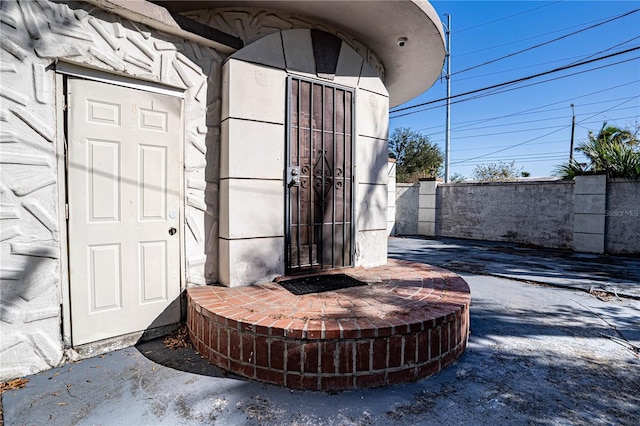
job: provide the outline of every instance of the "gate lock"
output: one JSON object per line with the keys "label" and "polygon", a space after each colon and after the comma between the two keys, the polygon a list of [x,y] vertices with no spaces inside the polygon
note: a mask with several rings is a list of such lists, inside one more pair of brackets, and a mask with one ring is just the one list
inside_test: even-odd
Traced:
{"label": "gate lock", "polygon": [[297,167],[288,167],[287,172],[287,186],[290,188],[294,186],[299,186],[300,184],[299,168]]}

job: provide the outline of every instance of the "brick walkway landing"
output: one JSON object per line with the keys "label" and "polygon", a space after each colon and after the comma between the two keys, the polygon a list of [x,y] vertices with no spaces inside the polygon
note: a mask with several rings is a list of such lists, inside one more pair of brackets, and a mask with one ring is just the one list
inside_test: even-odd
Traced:
{"label": "brick walkway landing", "polygon": [[468,339],[470,291],[465,281],[452,272],[423,264],[390,259],[386,266],[366,269],[358,268],[336,271],[334,273],[346,273],[370,285],[295,297],[277,283],[235,288],[205,286],[188,289],[188,328],[196,349],[215,365],[245,377],[297,389],[318,390],[335,390],[372,387],[415,380],[437,373],[457,360],[464,351]]}

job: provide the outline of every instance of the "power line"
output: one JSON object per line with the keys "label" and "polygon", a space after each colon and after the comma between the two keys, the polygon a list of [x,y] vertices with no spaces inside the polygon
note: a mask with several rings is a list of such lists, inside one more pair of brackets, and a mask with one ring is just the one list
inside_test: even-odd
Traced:
{"label": "power line", "polygon": [[597,55],[611,50],[617,47],[623,46],[624,45],[632,41],[640,38],[640,36],[637,36],[620,43],[619,43],[608,48],[582,58],[582,60],[591,58],[592,57]]}
{"label": "power line", "polygon": [[[546,158],[526,159],[516,160],[513,162],[517,164],[526,163],[536,163],[542,161],[549,161],[554,160],[561,161],[566,157],[566,153],[563,155],[559,155]],[[468,166],[474,166],[488,163],[485,161],[469,163]],[[502,160],[493,160],[492,162],[498,161],[499,162],[507,162],[510,160],[506,158]]]}
{"label": "power line", "polygon": [[483,23],[454,32],[456,34],[457,34],[478,28],[498,22],[517,16],[524,14],[546,7],[562,2],[562,0],[560,0],[530,9],[525,10],[514,14]]}
{"label": "power line", "polygon": [[[639,38],[640,36],[635,37],[595,53],[586,55],[578,55],[567,58],[564,58],[556,60],[537,63],[534,66],[538,66],[572,60],[579,58],[579,60],[584,60],[611,50],[617,47],[619,47]],[[500,74],[516,71],[523,69],[530,69],[532,66],[530,65],[520,67],[497,71],[494,72],[476,75],[456,79],[457,82],[462,81],[485,77]],[[576,61],[571,63],[578,62]]]}
{"label": "power line", "polygon": [[630,100],[626,100],[612,107],[600,112],[593,114],[586,118],[579,121],[578,123],[585,123],[586,125],[586,121],[597,116],[606,112],[608,112],[628,102],[633,99],[628,99]]}
{"label": "power line", "polygon": [[466,139],[483,137],[490,136],[500,135],[504,134],[523,133],[532,131],[552,129],[565,126],[560,125],[558,126],[548,126],[536,128],[531,128],[519,130],[505,131],[494,133],[489,133],[473,135],[465,136],[458,136],[454,139]]}
{"label": "power line", "polygon": [[[617,52],[607,55],[556,68],[552,70],[547,71],[505,82],[496,84],[482,88],[473,90],[450,96],[450,99],[456,98],[511,85],[535,78],[569,69],[617,56],[634,51],[639,50],[640,46]],[[417,108],[439,102],[447,100],[447,97],[438,99],[406,107],[396,109],[390,112],[389,114]],[[409,114],[401,114],[390,118],[396,118]],[[593,71],[594,69],[583,71],[586,72]],[[606,66],[616,65],[617,63],[608,65]],[[630,60],[634,60],[638,58],[633,58]],[[619,63],[627,62],[626,60]]]}
{"label": "power line", "polygon": [[489,160],[493,160],[491,161],[507,160],[530,159],[540,157],[544,157],[552,155],[564,154],[565,152],[564,150],[562,151],[547,152],[533,153],[521,154],[509,156],[508,157],[504,156],[494,157]]}
{"label": "power line", "polygon": [[[587,97],[611,90],[616,89],[640,82],[640,80],[636,80],[630,82],[621,84],[567,99],[566,99],[517,112],[495,117],[490,117],[460,122],[452,129],[457,130],[471,126],[477,123],[481,123],[489,121],[499,120],[505,118],[524,115],[537,114],[544,112],[556,111],[567,107],[558,108],[540,109],[547,107],[568,102]],[[587,106],[601,103],[614,102],[620,100],[625,100],[633,97],[624,97],[583,104],[580,106]],[[440,125],[418,129],[418,131],[442,127]]]}
{"label": "power line", "polygon": [[[512,126],[522,124],[526,124],[538,122],[547,122],[551,120],[556,120],[565,119],[565,117],[561,116],[560,117],[546,118],[501,124],[495,124],[486,126],[472,127],[467,127],[461,130],[455,127],[451,130],[457,130],[460,132],[465,132],[478,130],[485,129]],[[640,95],[631,97],[620,98],[610,101],[597,102],[589,104],[582,104],[579,106],[586,106],[594,104],[605,103],[625,99],[631,99],[640,97]],[[630,109],[638,109],[635,106],[631,107],[619,108],[612,111],[620,111]],[[431,136],[443,133],[442,131],[430,133]],[[563,110],[567,108],[565,107],[561,108],[555,108],[548,111],[557,110]],[[423,129],[418,129],[415,131],[425,130],[429,128],[425,128]],[[438,128],[442,126],[436,126],[431,128]],[[585,115],[590,113],[584,113],[579,115]]]}
{"label": "power line", "polygon": [[[605,68],[640,59],[640,57],[635,57],[629,59],[616,62],[585,70],[579,71],[573,73],[536,82],[511,88],[499,90],[497,90],[501,88],[493,89],[487,93],[480,94],[469,98],[464,100],[472,100],[494,95],[504,93],[529,87],[541,84],[548,82],[555,81],[566,78],[594,71]],[[503,86],[512,86],[519,83],[513,83],[511,84],[506,84]],[[640,49],[640,46],[637,46],[637,49]]]}
{"label": "power line", "polygon": [[452,76],[468,71],[503,60],[528,51],[544,46],[569,37],[600,26],[623,18],[639,11],[640,9],[633,10],[590,26],[576,31],[536,45],[520,50],[486,62],[452,73]]}
{"label": "power line", "polygon": [[[561,128],[540,136],[529,140],[506,147],[492,152],[456,162],[450,164],[458,164],[463,163],[481,158],[487,157],[496,153],[502,152],[516,147],[524,145],[528,143],[542,138],[558,132],[567,128],[571,126],[565,126]],[[579,122],[582,123],[589,119],[593,118],[598,115],[605,112],[629,102],[629,100],[626,100],[606,110],[593,115]]]}
{"label": "power line", "polygon": [[[523,133],[540,130],[557,129],[555,128],[564,127],[561,125],[554,126],[549,126],[534,128],[529,128],[517,130],[509,131],[503,131],[496,133],[489,133],[455,137],[455,140],[468,139],[482,138],[488,136],[504,135],[506,134]],[[640,116],[636,115],[632,115],[634,116],[618,117],[620,118],[610,119],[611,121],[631,119],[640,117]],[[591,121],[587,122],[584,122],[584,124],[590,124],[601,123],[601,121]],[[436,143],[441,142],[441,139],[437,139],[435,140],[431,140],[431,142]],[[599,114],[607,111],[596,113]],[[499,126],[491,126],[494,127],[501,127]],[[489,149],[488,147],[483,149]]]}
{"label": "power line", "polygon": [[[473,51],[465,52],[456,55],[457,58],[479,53],[486,51],[491,50],[518,43],[543,37],[549,35],[558,33],[591,24],[601,22],[601,20],[594,20],[575,25],[544,33],[539,34],[534,36],[527,37],[520,39],[488,47],[481,49],[474,49]],[[604,18],[605,20],[607,19],[614,18],[619,15],[614,15]]]}
{"label": "power line", "polygon": [[451,164],[462,164],[474,160],[487,157],[496,153],[502,152],[513,148],[527,144],[533,141],[538,140],[550,135],[557,133],[570,127],[570,124],[561,128],[545,134],[528,140],[520,143],[516,144],[485,154],[463,160],[458,161]]}
{"label": "power line", "polygon": [[[608,91],[631,85],[640,82],[640,79],[632,81],[585,94],[583,95],[577,96],[532,108],[508,114],[502,116],[479,119],[466,122],[464,122],[465,126],[461,126],[460,128],[468,127],[474,124],[490,120],[497,120],[517,116],[533,114],[539,114],[537,113],[552,111],[560,109],[560,108],[549,109],[545,110],[540,108],[545,108],[551,106],[560,104],[591,96]],[[620,99],[609,100],[612,102],[618,100],[629,99],[627,98],[618,98]],[[459,127],[454,128],[459,130]]]}
{"label": "power line", "polygon": [[565,151],[557,151],[559,152],[542,153],[538,154],[524,155],[505,157],[497,157],[471,162],[468,164],[482,164],[488,162],[498,162],[511,161],[518,162],[527,160],[531,160],[542,161],[551,158],[555,158],[559,156],[563,157],[567,156]]}
{"label": "power line", "polygon": [[[503,145],[499,145],[501,146],[482,147],[458,149],[455,150],[455,152],[470,151],[476,151],[490,149],[502,148],[505,146]],[[541,142],[535,142],[528,145],[537,145],[554,144],[558,144],[563,142],[567,142],[563,138],[562,140],[558,140]]]}

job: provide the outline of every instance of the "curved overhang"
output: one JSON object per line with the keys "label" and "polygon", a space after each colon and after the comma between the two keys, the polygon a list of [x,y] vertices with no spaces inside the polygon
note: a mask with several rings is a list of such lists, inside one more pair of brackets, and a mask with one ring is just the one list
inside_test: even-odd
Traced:
{"label": "curved overhang", "polygon": [[[314,19],[325,23],[358,39],[369,48],[381,59],[385,69],[385,84],[390,95],[390,106],[393,107],[412,99],[427,90],[439,78],[445,59],[445,48],[444,35],[441,22],[435,10],[427,0],[388,1],[373,1],[263,0],[175,1],[154,1],[157,5],[161,5],[174,12],[181,12],[228,7],[256,7],[264,9],[280,10]],[[406,37],[406,42],[401,47],[399,41]]]}
{"label": "curved overhang", "polygon": [[284,11],[323,22],[358,39],[380,58],[385,68],[384,82],[390,95],[390,107],[396,106],[418,96],[430,87],[441,74],[446,52],[442,24],[435,10],[427,0],[350,1],[288,0],[203,0],[199,1],[181,0],[126,1],[122,0],[82,0],[101,8],[166,32],[209,45],[228,55],[237,50],[233,43],[225,42],[225,35],[215,40],[192,33],[177,22],[175,13],[231,7],[251,7]]}

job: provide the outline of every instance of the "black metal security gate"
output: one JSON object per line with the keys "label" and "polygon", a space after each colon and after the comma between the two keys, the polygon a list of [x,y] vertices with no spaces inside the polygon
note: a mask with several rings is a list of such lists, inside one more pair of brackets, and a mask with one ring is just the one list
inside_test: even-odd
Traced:
{"label": "black metal security gate", "polygon": [[295,77],[288,77],[288,107],[286,220],[285,229],[287,274],[300,271],[334,269],[353,266],[354,214],[353,210],[354,164],[354,98],[352,90]]}

